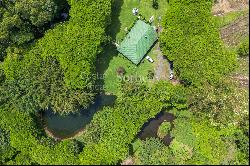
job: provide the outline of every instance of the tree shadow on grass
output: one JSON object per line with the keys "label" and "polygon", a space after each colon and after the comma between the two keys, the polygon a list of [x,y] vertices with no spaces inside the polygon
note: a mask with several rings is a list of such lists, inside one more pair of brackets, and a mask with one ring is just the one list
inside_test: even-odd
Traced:
{"label": "tree shadow on grass", "polygon": [[107,27],[106,31],[107,35],[111,36],[112,40],[115,40],[116,39],[116,35],[120,32],[121,24],[120,20],[119,19],[120,14],[121,12],[121,8],[124,2],[124,0],[114,0],[114,3],[112,5],[111,22],[111,24]]}
{"label": "tree shadow on grass", "polygon": [[[98,75],[97,82],[97,87],[99,92],[103,93],[104,91],[103,86],[104,88],[104,74],[107,69],[108,69],[110,61],[111,61],[113,57],[118,55],[118,53],[116,47],[112,44],[110,43],[105,46],[104,45],[103,52],[97,57],[96,66]],[[124,2],[124,0],[114,0],[114,3],[112,4],[111,23],[107,28],[106,30],[106,34],[111,37],[112,41],[115,41],[116,39],[116,35],[120,32],[121,24],[119,18],[121,10],[121,8]]]}

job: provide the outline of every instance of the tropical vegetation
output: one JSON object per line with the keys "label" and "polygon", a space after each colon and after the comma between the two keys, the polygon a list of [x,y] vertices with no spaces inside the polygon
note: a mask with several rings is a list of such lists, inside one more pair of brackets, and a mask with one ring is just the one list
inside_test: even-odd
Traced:
{"label": "tropical vegetation", "polygon": [[[244,80],[249,73],[247,61],[249,57],[249,40],[245,39],[240,41],[236,47],[225,46],[220,37],[219,28],[237,19],[238,13],[231,20],[231,15],[225,15],[225,20],[215,19],[211,11],[214,0],[142,0],[138,1],[122,0],[22,0],[18,1],[0,0],[0,138],[0,165],[108,165],[122,164],[129,161],[137,165],[249,165],[249,130],[248,85],[244,84]],[[132,7],[139,7],[141,16],[146,19],[155,14],[154,25],[163,30],[159,35],[159,41],[148,54],[156,61],[152,64],[145,60],[137,67],[117,52],[115,47],[112,43],[122,40],[127,33],[124,29],[130,27],[137,18],[132,13]],[[68,139],[57,139],[48,134],[41,120],[42,113],[49,109],[63,116],[84,111],[92,104],[97,96],[102,93],[109,95],[115,95],[116,99],[113,105],[103,106],[91,117],[91,121],[82,131]],[[174,117],[172,121],[166,120],[158,124],[155,136],[142,139],[140,135],[144,128],[164,113],[170,114]],[[174,80],[165,79],[161,80],[155,79],[156,69],[166,63],[160,63],[159,55],[164,55],[163,61],[173,63]],[[166,135],[170,140],[167,144],[165,141]],[[97,85],[105,86],[100,90]]]}

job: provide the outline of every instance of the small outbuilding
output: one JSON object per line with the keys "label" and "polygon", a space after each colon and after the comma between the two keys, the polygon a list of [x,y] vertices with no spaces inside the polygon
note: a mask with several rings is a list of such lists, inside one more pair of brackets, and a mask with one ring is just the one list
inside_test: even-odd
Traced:
{"label": "small outbuilding", "polygon": [[135,64],[139,64],[146,54],[154,44],[158,38],[157,33],[152,26],[140,20],[138,20],[135,24],[133,28],[131,30],[127,35],[124,40],[120,43],[118,47],[117,46],[118,51],[130,60]]}

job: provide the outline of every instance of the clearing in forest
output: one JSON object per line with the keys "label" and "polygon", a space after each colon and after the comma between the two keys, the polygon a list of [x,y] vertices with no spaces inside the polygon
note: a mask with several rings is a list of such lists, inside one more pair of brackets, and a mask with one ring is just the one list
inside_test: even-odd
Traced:
{"label": "clearing in forest", "polygon": [[[140,65],[135,65],[125,57],[117,51],[116,46],[109,44],[104,49],[102,54],[98,56],[97,65],[97,71],[100,76],[99,79],[98,86],[102,87],[104,91],[108,94],[112,94],[116,95],[119,91],[119,82],[123,79],[129,81],[138,80],[149,84],[153,83],[156,74],[155,70],[163,58],[159,58],[158,43],[146,55],[150,56],[154,61],[154,63],[149,62],[147,59],[143,59],[140,63]],[[107,29],[107,34],[111,36],[113,43],[121,43],[124,39],[127,33],[127,30],[131,28],[134,24],[138,17],[132,14],[133,7],[139,9],[139,14],[143,16],[148,22],[151,16],[154,16],[154,20],[151,26],[156,26],[160,25],[162,19],[165,13],[168,8],[168,3],[164,0],[158,0],[159,5],[158,9],[154,9],[152,5],[152,0],[115,0],[113,6],[111,19],[111,25]],[[122,68],[125,74],[120,77],[118,70]],[[167,65],[164,70],[164,71],[168,69]],[[168,64],[165,62],[164,66]]]}

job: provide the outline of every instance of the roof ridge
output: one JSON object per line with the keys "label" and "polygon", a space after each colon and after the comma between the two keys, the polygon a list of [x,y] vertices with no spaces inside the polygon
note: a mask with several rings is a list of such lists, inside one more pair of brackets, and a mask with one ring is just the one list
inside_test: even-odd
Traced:
{"label": "roof ridge", "polygon": [[127,35],[118,48],[118,51],[121,53],[133,62],[133,63],[138,64],[142,59],[146,53],[151,47],[157,39],[157,34],[156,32],[151,25],[148,24],[141,20],[138,20],[135,24],[133,28],[131,30]]}

